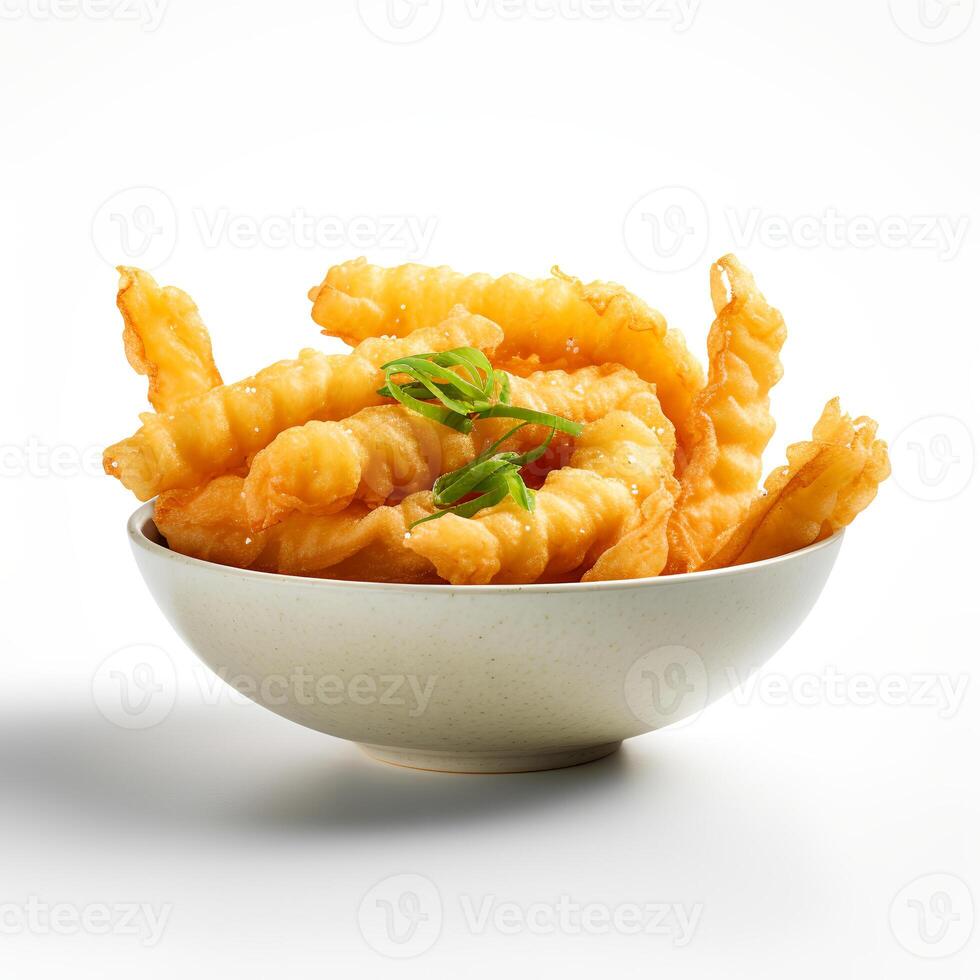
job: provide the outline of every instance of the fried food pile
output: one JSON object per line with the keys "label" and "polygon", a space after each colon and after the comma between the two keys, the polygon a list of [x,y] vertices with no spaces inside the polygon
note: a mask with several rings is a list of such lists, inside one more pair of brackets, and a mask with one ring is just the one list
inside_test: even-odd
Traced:
{"label": "fried food pile", "polygon": [[155,497],[155,523],[173,550],[191,557],[252,570],[349,580],[414,583],[490,584],[614,580],[693,572],[758,561],[799,549],[836,533],[868,505],[890,471],[887,451],[871,418],[844,415],[836,398],[827,403],[808,441],[789,446],[786,463],[762,481],[762,456],[774,432],[769,393],[781,377],[786,325],[739,260],[728,254],[711,266],[710,283],[714,315],[707,342],[707,375],[662,315],[618,284],[579,281],[555,269],[549,279],[464,274],[415,264],[383,269],[359,259],[333,267],[309,295],[320,330],[352,346],[347,354],[329,355],[309,348],[236,384],[223,384],[203,321],[191,297],[135,268],[122,268],[117,302],[124,319],[124,348],[131,366],[148,379],[149,411],[134,434],[104,450],[104,469],[143,501]]}

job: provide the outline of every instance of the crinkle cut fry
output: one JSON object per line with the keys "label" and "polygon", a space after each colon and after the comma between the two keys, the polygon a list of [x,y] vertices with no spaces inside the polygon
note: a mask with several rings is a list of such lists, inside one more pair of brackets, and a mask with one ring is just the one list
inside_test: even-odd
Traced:
{"label": "crinkle cut fry", "polygon": [[154,520],[172,550],[194,558],[247,569],[286,574],[375,581],[417,582],[437,581],[432,564],[402,546],[408,523],[431,512],[431,496],[423,493],[407,499],[399,506],[370,510],[359,503],[338,514],[320,517],[293,514],[270,530],[255,532],[249,530],[243,495],[244,478],[232,474],[221,476],[194,490],[175,490],[162,493],[156,502]]}
{"label": "crinkle cut fry", "polygon": [[773,471],[765,482],[765,494],[757,499],[746,518],[728,534],[721,546],[700,568],[711,569],[757,561],[792,552],[829,536],[852,521],[875,497],[878,485],[891,473],[886,444],[875,438],[878,424],[865,416],[853,421],[840,412],[839,401],[835,398],[828,403],[813,432],[814,440],[791,445],[787,451],[788,465]]}
{"label": "crinkle cut fry", "polygon": [[[395,404],[366,408],[340,423],[314,421],[284,431],[253,459],[245,487],[247,512],[253,530],[269,527],[290,513],[333,514],[357,499],[376,506],[431,487],[436,478],[471,462],[477,455],[517,426],[515,419],[501,418],[478,421],[470,434],[458,432]],[[655,428],[665,452],[668,469],[674,450],[673,428],[660,409],[654,387],[626,369],[609,366],[583,368],[575,372],[541,372],[526,379],[514,378],[511,383],[511,401],[514,406],[557,415],[581,423],[595,421],[616,406],[634,410]],[[499,449],[524,452],[541,443],[549,433],[547,427],[534,425],[519,430]]]}
{"label": "crinkle cut fry", "polygon": [[[767,303],[749,272],[733,255],[726,255],[711,267],[711,291],[716,317],[708,336],[709,375],[707,384],[695,397],[690,416],[684,422],[681,440],[689,456],[680,476],[681,490],[668,523],[669,554],[667,569],[668,573],[692,571],[715,546],[720,535],[743,518],[755,497],[762,472],[762,455],[776,427],[770,412],[769,392],[782,376],[780,353],[787,334],[782,315]],[[730,300],[723,280],[727,276],[730,288]]]}
{"label": "crinkle cut fry", "polygon": [[520,583],[554,579],[581,567],[589,567],[637,520],[641,503],[672,479],[664,464],[663,449],[653,428],[632,413],[616,410],[586,427],[578,441],[570,466],[551,472],[536,497],[535,511],[529,514],[509,499],[468,519],[451,514],[414,528],[405,546],[433,562],[440,576],[454,584]]}
{"label": "crinkle cut fry", "polygon": [[117,271],[121,274],[116,302],[124,321],[123,341],[127,360],[136,372],[148,378],[148,400],[157,412],[170,412],[189,399],[221,384],[222,380],[214,361],[210,336],[191,297],[174,286],[160,287],[149,273],[137,268],[120,266]]}
{"label": "crinkle cut fry", "polygon": [[694,395],[703,385],[703,371],[676,330],[668,329],[663,316],[621,286],[602,282],[586,284],[555,269],[550,279],[531,280],[512,274],[497,278],[484,274],[465,276],[448,268],[408,264],[393,268],[374,267],[361,258],[331,268],[321,284],[310,291],[313,319],[328,333],[352,343],[384,333],[405,335],[421,324],[439,319],[456,302],[501,324],[506,337],[496,353],[499,364],[535,356],[538,369],[572,369],[590,364],[619,363],[637,372],[644,380],[655,383],[666,414],[676,423],[688,415]]}
{"label": "crinkle cut fry", "polygon": [[104,454],[104,471],[118,478],[143,501],[169,489],[192,488],[240,466],[269,443],[282,430],[315,419],[341,419],[382,400],[376,391],[384,381],[379,365],[397,357],[470,345],[491,352],[502,336],[499,328],[488,320],[455,308],[440,326],[424,328],[403,339],[374,338],[365,341],[348,355],[331,355],[304,349],[296,360],[279,362],[240,383],[217,387],[186,402],[171,414],[141,416],[142,426],[135,435],[108,448]]}

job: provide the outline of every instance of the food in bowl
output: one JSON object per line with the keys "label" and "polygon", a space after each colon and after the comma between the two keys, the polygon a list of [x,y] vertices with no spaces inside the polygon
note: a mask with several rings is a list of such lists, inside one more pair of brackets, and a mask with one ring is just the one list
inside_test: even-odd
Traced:
{"label": "food in bowl", "polygon": [[818,417],[810,440],[789,446],[786,463],[761,482],[763,453],[775,429],[768,395],[781,376],[785,323],[738,259],[728,254],[712,266],[710,281],[715,318],[708,335],[707,375],[663,316],[620,285],[582,282],[556,270],[548,280],[471,275],[414,264],[385,269],[360,259],[333,267],[311,294],[314,322],[352,347],[345,355],[305,350],[238,383],[222,384],[206,329],[191,298],[138,270],[123,268],[118,303],[125,321],[124,346],[131,365],[149,378],[150,411],[137,432],[105,450],[104,468],[143,501],[156,497],[154,523],[173,552],[242,569],[343,580],[468,586],[629,580],[713,570],[773,558],[827,539],[866,509],[889,472],[887,451],[870,417],[850,418],[833,398]]}

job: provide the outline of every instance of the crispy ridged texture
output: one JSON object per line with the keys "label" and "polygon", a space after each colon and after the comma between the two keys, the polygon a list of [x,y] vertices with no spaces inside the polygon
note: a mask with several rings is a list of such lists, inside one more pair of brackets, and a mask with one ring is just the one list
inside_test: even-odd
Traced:
{"label": "crispy ridged texture", "polygon": [[[518,424],[512,419],[490,419],[477,422],[472,432],[465,435],[395,404],[366,408],[342,422],[313,421],[284,431],[253,459],[245,485],[247,513],[253,529],[269,527],[290,513],[327,514],[337,512],[356,499],[375,506],[430,488],[437,477],[467,464]],[[594,421],[615,407],[625,405],[646,413],[670,459],[674,450],[673,427],[659,409],[653,387],[626,369],[609,366],[584,368],[574,372],[541,372],[526,379],[512,378],[511,404],[585,423]],[[523,452],[544,441],[548,431],[544,426],[527,426],[499,448]]]}
{"label": "crispy ridged texture", "polygon": [[652,493],[659,491],[670,477],[664,467],[664,452],[654,428],[630,412],[614,411],[584,428],[569,466],[552,472],[537,495],[534,513],[528,513],[509,500],[466,520],[451,514],[413,529],[405,546],[430,560],[442,578],[456,584],[523,583],[554,579],[581,567],[589,567],[637,520],[641,502]]}
{"label": "crispy ridged texture", "polygon": [[813,432],[813,440],[792,445],[787,450],[788,465],[773,471],[766,480],[764,495],[757,499],[745,520],[732,530],[720,547],[701,568],[711,569],[757,561],[792,552],[829,536],[852,521],[875,497],[878,485],[891,473],[885,442],[875,439],[878,424],[866,416],[853,420],[841,414],[838,399],[833,399],[827,405]]}
{"label": "crispy ridged texture", "polygon": [[674,504],[674,497],[668,480],[664,485],[649,495],[641,506],[638,525],[628,532],[608,549],[601,554],[595,564],[582,576],[582,581],[605,581],[657,576],[662,572],[668,557],[667,522]]}
{"label": "crispy ridged texture", "polygon": [[238,468],[285,429],[316,419],[343,419],[368,406],[382,401],[376,390],[384,381],[378,366],[397,357],[467,345],[491,351],[501,338],[500,329],[486,319],[457,309],[439,326],[420,329],[404,339],[368,339],[348,355],[327,355],[314,350],[303,350],[296,360],[277,362],[246,381],[214,388],[179,406],[175,413],[141,416],[142,425],[135,435],[106,449],[103,460],[106,473],[116,477],[142,501],[169,489],[193,488],[218,475]]}
{"label": "crispy ridged texture", "polygon": [[551,279],[531,280],[512,274],[497,278],[484,274],[466,276],[447,268],[408,264],[393,268],[373,267],[362,258],[330,268],[322,284],[310,291],[313,319],[328,333],[352,343],[384,333],[405,334],[426,323],[440,320],[451,306],[458,303],[499,323],[506,337],[497,352],[496,362],[516,373],[526,373],[519,365],[529,358],[531,370],[572,369],[590,364],[618,363],[633,370],[645,380],[655,383],[665,412],[675,423],[688,416],[694,395],[703,385],[703,371],[677,331],[668,329],[663,316],[619,285],[600,282],[585,284],[554,269]]}
{"label": "crispy ridged texture", "polygon": [[[681,490],[668,523],[669,554],[666,571],[670,573],[693,571],[716,546],[720,535],[744,517],[756,495],[762,471],[762,454],[776,427],[770,412],[769,392],[782,375],[780,352],[786,337],[785,323],[779,311],[769,306],[750,273],[730,254],[711,266],[711,294],[716,316],[708,335],[709,376],[706,386],[696,395],[689,418],[684,422],[682,441],[689,457],[680,477]],[[724,277],[728,277],[732,298],[727,295]]]}
{"label": "crispy ridged texture", "polygon": [[174,490],[161,494],[155,505],[154,521],[171,549],[187,556],[241,568],[287,574],[373,581],[419,582],[436,581],[431,563],[403,547],[407,523],[430,512],[430,494],[420,494],[403,502],[399,507],[381,507],[372,511],[358,503],[335,515],[316,517],[294,514],[268,531],[252,532],[247,525],[242,476],[223,475],[194,490]]}
{"label": "crispy ridged texture", "polygon": [[214,361],[210,337],[193,300],[181,290],[171,286],[160,287],[150,275],[141,269],[119,266],[120,280],[116,302],[124,321],[123,341],[127,359],[136,372],[148,378],[148,400],[157,412],[170,412],[189,399],[223,383]]}

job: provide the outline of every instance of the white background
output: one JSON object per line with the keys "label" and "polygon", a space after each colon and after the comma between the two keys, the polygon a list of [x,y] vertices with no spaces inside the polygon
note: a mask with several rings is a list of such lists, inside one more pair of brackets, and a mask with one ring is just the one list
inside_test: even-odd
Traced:
{"label": "white background", "polygon": [[[933,0],[655,4],[580,2],[394,4],[394,23],[380,2],[137,0],[3,0],[0,27],[1,509],[4,680],[0,694],[0,970],[5,977],[352,976],[357,969],[404,976],[613,976],[976,977],[980,955],[971,900],[980,900],[977,680],[977,479],[971,480],[980,412],[977,309],[980,28],[970,0],[946,7]],[[452,777],[381,767],[347,744],[304,730],[216,691],[154,606],[131,561],[122,527],[134,501],[98,472],[97,451],[134,429],[146,389],[122,358],[113,263],[143,264],[199,301],[225,378],[239,377],[320,340],[304,294],[330,264],[361,253],[386,264],[412,258],[474,270],[544,275],[553,262],[582,277],[621,280],[656,305],[699,351],[711,318],[706,276],[711,259],[734,248],[789,323],[771,463],[808,430],[826,398],[839,393],[848,411],[875,415],[891,445],[896,474],[850,532],[832,580],[807,623],[766,669],[770,678],[812,682],[789,698],[756,688],[717,704],[690,726],[632,740],[617,757],[579,769],[530,776]],[[546,934],[467,925],[465,905],[556,904],[563,895],[582,905],[679,903],[699,914],[692,938],[565,929]],[[141,643],[162,647],[163,719],[150,729],[124,730],[98,710],[108,655]],[[395,960],[357,908],[378,881],[408,873],[430,916],[410,960]],[[94,924],[92,907],[145,902],[167,918],[159,941]],[[68,907],[61,929],[29,918],[30,904]]]}

